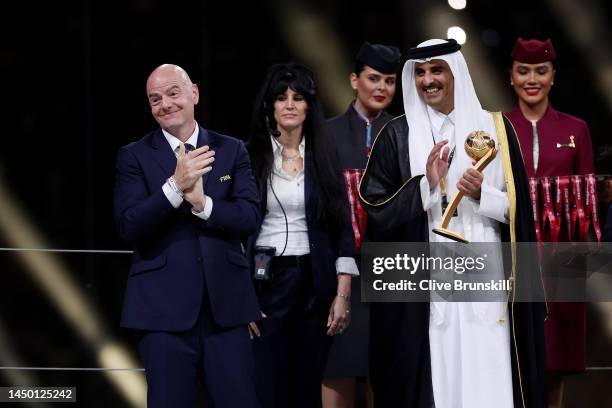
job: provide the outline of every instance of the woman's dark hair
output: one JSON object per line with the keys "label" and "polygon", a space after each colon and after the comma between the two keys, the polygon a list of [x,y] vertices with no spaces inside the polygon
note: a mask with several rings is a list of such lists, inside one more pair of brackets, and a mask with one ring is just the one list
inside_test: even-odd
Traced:
{"label": "woman's dark hair", "polygon": [[283,94],[288,88],[302,95],[307,103],[306,117],[303,126],[306,154],[312,158],[312,176],[319,193],[320,200],[317,204],[317,220],[321,225],[337,229],[341,222],[340,176],[336,168],[337,160],[334,147],[326,132],[322,110],[311,70],[305,66],[297,63],[275,64],[269,68],[264,82],[256,98],[253,112],[250,137],[247,146],[251,160],[252,168],[259,190],[263,192],[270,175],[273,163],[272,145],[270,140],[271,134],[277,132],[277,124],[274,118],[274,103],[277,96]]}
{"label": "woman's dark hair", "polygon": [[363,62],[359,60],[355,60],[353,72],[354,73],[358,76],[359,76],[361,72],[365,69],[366,64]]}

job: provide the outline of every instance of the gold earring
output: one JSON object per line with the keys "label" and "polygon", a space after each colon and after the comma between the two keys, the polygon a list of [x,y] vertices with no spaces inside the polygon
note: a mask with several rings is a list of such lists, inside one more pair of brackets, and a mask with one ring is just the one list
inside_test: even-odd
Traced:
{"label": "gold earring", "polygon": [[511,87],[512,86],[514,86],[514,84],[512,80],[510,82]]}

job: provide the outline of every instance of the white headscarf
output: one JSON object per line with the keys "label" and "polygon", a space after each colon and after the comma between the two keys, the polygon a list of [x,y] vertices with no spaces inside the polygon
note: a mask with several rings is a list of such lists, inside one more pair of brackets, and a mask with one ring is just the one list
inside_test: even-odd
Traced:
{"label": "white headscarf", "polygon": [[[433,147],[432,132],[426,105],[418,94],[415,83],[415,67],[416,63],[428,62],[435,59],[447,61],[454,78],[455,143],[449,140],[450,145],[455,145],[456,149],[452,165],[449,171],[448,178],[449,194],[453,194],[456,190],[455,185],[465,171],[472,166],[472,159],[468,156],[463,147],[466,138],[469,133],[476,130],[485,130],[498,143],[493,120],[491,114],[482,109],[474,88],[465,59],[460,51],[420,60],[415,59],[409,60],[405,63],[402,73],[403,95],[405,113],[409,128],[409,148],[411,173],[413,176],[425,173],[425,167],[428,155]],[[421,43],[416,47],[424,47],[446,43],[446,40],[432,39]],[[503,181],[503,173],[500,180],[491,180],[492,175],[485,169],[484,176],[496,186],[498,181]]]}
{"label": "white headscarf", "polygon": [[[499,145],[492,116],[489,112],[483,110],[476,94],[465,59],[459,50],[453,53],[427,58],[422,60],[416,59],[409,60],[405,63],[402,73],[403,94],[405,114],[409,127],[409,153],[411,176],[425,174],[426,161],[434,145],[430,120],[426,105],[417,92],[415,81],[415,64],[434,60],[443,60],[447,62],[454,77],[454,97],[455,153],[447,178],[447,191],[449,200],[455,195],[457,183],[465,171],[472,166],[472,160],[465,151],[464,142],[469,133],[478,130],[485,130],[495,142],[499,151]],[[500,241],[499,222],[476,214],[468,198],[464,197],[458,207],[458,216],[451,219],[449,229],[460,233],[471,242],[493,242]],[[499,155],[483,171],[484,178],[483,182],[501,191],[506,187]],[[474,315],[483,321],[495,322],[503,311],[502,303],[494,304],[487,302],[474,302],[472,306]],[[446,309],[452,305],[446,302],[432,302],[430,325],[435,326],[440,325],[445,321]],[[428,212],[428,216],[430,227],[438,226],[442,217],[441,205],[434,205]],[[503,268],[500,254],[491,253],[487,265],[496,265],[503,277]],[[446,43],[446,40],[432,39],[419,44],[418,48]],[[448,239],[430,232],[429,237],[430,242],[449,242]],[[439,246],[436,251],[442,250]]]}

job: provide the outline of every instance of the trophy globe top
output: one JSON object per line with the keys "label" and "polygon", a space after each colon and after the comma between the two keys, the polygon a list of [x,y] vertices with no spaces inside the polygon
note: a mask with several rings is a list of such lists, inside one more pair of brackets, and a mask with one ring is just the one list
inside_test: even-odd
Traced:
{"label": "trophy globe top", "polygon": [[466,153],[473,159],[477,161],[486,155],[490,150],[495,148],[495,142],[488,133],[484,131],[479,130],[471,132],[467,137],[464,146]]}

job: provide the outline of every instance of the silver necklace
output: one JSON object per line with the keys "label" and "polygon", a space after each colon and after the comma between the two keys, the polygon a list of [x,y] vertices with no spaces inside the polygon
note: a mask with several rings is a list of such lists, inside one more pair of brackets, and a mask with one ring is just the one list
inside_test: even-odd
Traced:
{"label": "silver necklace", "polygon": [[282,156],[282,160],[290,164],[297,160],[297,159],[301,157],[300,153],[298,152],[295,156],[291,157],[287,157],[283,155],[280,156]]}

